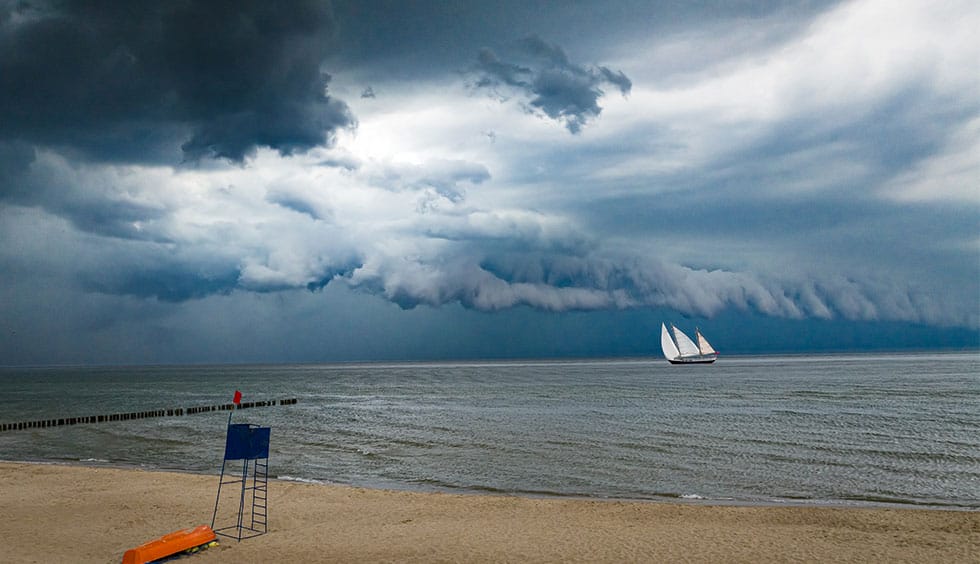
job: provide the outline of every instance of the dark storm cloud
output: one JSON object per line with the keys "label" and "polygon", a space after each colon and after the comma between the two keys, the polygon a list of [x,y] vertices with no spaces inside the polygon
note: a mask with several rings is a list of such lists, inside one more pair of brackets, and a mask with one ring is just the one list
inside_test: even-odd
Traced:
{"label": "dark storm cloud", "polygon": [[603,95],[602,84],[611,84],[625,96],[632,89],[632,81],[621,71],[615,72],[605,67],[587,67],[573,63],[559,46],[548,43],[536,36],[529,36],[520,43],[520,54],[529,60],[525,63],[512,63],[503,61],[492,51],[485,48],[479,53],[477,70],[481,75],[474,85],[479,88],[489,88],[499,92],[504,86],[516,89],[528,98],[527,104],[532,112],[539,112],[552,119],[563,123],[572,134],[577,133],[591,120],[599,116],[602,110],[597,101]]}
{"label": "dark storm cloud", "polygon": [[142,298],[154,298],[161,301],[174,303],[194,299],[198,299],[214,294],[227,294],[235,288],[238,282],[239,272],[232,268],[211,276],[205,276],[194,272],[188,265],[163,262],[144,269],[128,268],[123,272],[89,274],[82,277],[82,286],[88,291],[106,294],[132,296]]}
{"label": "dark storm cloud", "polygon": [[320,290],[338,276],[348,275],[352,270],[362,265],[361,258],[352,254],[312,265],[300,281],[287,281],[274,277],[259,278],[245,266],[241,249],[218,249],[202,250],[190,245],[175,243],[164,245],[119,239],[104,247],[78,274],[79,286],[86,291],[105,295],[124,296],[175,303],[201,299],[213,295],[227,295],[237,291],[260,293],[271,293],[295,289]]}
{"label": "dark storm cloud", "polygon": [[799,28],[805,28],[813,17],[841,0],[788,0],[757,2],[734,2],[723,0],[700,0],[696,2],[679,2],[675,0],[617,0],[613,2],[556,2],[545,0],[499,0],[492,2],[448,2],[441,0],[389,1],[333,0],[338,40],[336,59],[339,68],[356,68],[358,73],[367,76],[375,87],[385,81],[443,76],[447,69],[459,69],[471,66],[474,54],[482,47],[499,45],[500,41],[533,35],[549,38],[551,42],[600,57],[621,40],[642,40],[654,36],[665,36],[697,26],[730,27],[777,14],[782,22],[790,22]]}
{"label": "dark storm cloud", "polygon": [[164,218],[169,212],[162,205],[133,198],[124,187],[118,186],[118,177],[94,175],[97,180],[87,180],[90,170],[82,166],[75,166],[51,154],[38,155],[34,148],[22,142],[0,143],[0,199],[0,203],[24,206],[36,206],[65,219],[80,231],[113,238],[164,241],[165,239],[140,228],[140,224]]}
{"label": "dark storm cloud", "polygon": [[27,1],[7,4],[0,20],[0,138],[73,150],[94,159],[148,162],[173,158],[179,145],[184,158],[219,157],[240,161],[262,145],[286,155],[327,143],[333,130],[351,125],[354,120],[345,104],[325,94],[330,77],[319,68],[328,51],[334,24],[327,3],[311,1],[292,2],[287,5],[257,1],[139,3],[107,1],[64,2]]}
{"label": "dark storm cloud", "polygon": [[31,165],[35,160],[35,151],[33,147],[26,143],[18,141],[9,142],[0,140],[0,173],[2,177],[0,181],[0,201],[7,198],[22,197],[25,189],[25,178],[28,174]]}

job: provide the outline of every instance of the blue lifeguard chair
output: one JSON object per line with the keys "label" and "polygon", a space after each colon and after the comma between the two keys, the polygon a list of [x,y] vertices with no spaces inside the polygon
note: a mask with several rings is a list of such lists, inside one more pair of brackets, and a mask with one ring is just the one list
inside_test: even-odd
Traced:
{"label": "blue lifeguard chair", "polygon": [[[211,526],[216,534],[239,540],[265,534],[268,529],[268,463],[271,428],[248,424],[228,424],[225,450],[218,490]],[[220,509],[224,519],[233,512],[229,507],[232,501],[237,501],[236,522],[216,527]],[[225,503],[222,507],[222,486],[239,484],[234,493],[240,494],[234,500],[226,494]],[[227,462],[242,460],[240,475],[230,470],[226,476]]]}

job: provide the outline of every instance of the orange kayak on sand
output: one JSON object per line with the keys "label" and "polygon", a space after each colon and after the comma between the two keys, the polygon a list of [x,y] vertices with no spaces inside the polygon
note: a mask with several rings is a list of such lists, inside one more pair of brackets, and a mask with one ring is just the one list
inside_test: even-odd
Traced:
{"label": "orange kayak on sand", "polygon": [[125,552],[122,562],[124,564],[143,564],[164,558],[195,547],[206,544],[216,539],[216,535],[208,525],[202,525],[195,527],[173,532]]}

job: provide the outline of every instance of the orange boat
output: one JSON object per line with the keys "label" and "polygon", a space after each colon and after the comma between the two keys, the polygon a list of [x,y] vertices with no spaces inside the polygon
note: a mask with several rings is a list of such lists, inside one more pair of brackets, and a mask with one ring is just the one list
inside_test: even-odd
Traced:
{"label": "orange boat", "polygon": [[143,564],[161,559],[189,549],[210,543],[216,539],[214,531],[207,525],[202,525],[195,527],[173,532],[125,552],[122,560],[123,564]]}

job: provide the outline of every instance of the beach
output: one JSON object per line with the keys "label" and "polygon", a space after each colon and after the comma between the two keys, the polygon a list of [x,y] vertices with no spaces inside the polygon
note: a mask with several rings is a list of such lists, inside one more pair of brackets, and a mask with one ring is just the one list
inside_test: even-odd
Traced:
{"label": "beach", "polygon": [[[284,481],[270,482],[269,534],[240,541],[220,537],[220,545],[182,560],[188,562],[613,562],[671,561],[734,562],[833,561],[975,562],[980,551],[980,512],[951,510],[695,504],[392,491]],[[4,562],[120,562],[124,551],[169,532],[211,522],[218,476],[127,469],[46,464],[0,463],[0,530]]]}

